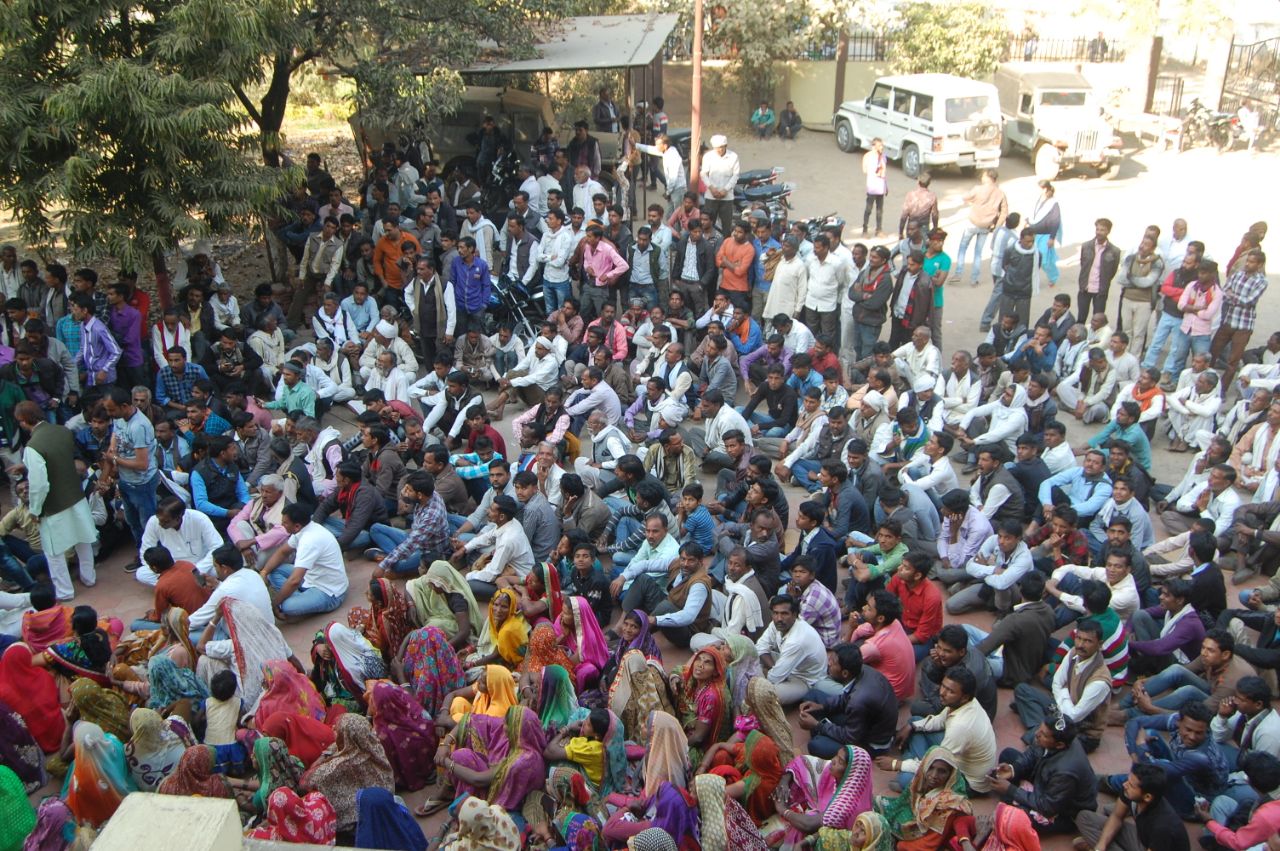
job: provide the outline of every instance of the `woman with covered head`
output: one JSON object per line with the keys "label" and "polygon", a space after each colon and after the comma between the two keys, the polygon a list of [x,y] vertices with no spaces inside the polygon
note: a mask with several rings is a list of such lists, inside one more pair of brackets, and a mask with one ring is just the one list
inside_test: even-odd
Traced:
{"label": "woman with covered head", "polygon": [[625,655],[609,694],[609,708],[621,719],[627,739],[642,745],[647,743],[647,730],[646,723],[653,711],[660,710],[673,715],[675,710],[670,700],[663,670],[660,661],[648,658],[639,650],[630,650]]}
{"label": "woman with covered head", "polygon": [[528,649],[529,627],[519,610],[519,602],[516,592],[510,588],[503,588],[496,591],[489,603],[487,617],[479,636],[475,654],[466,660],[467,667],[496,664],[504,664],[512,668],[522,663]]}
{"label": "woman with covered head", "polygon": [[609,660],[608,644],[595,614],[586,598],[579,596],[570,597],[563,609],[555,627],[558,638],[576,667],[574,672],[578,691],[582,692],[599,687],[602,673]]}
{"label": "woman with covered head", "polygon": [[[871,808],[872,762],[870,755],[860,747],[845,745],[829,761],[806,755],[797,756],[789,763],[774,797],[774,803],[778,816],[785,825],[783,848],[798,847],[809,837],[821,835],[823,831],[843,831],[847,834],[853,828],[855,817]],[[828,842],[834,840],[828,833]]]}
{"label": "woman with covered head", "polygon": [[700,813],[700,838],[702,851],[764,851],[768,847],[759,829],[739,802],[726,794],[726,784],[724,778],[715,774],[700,774],[693,781],[693,791]]}
{"label": "woman with covered head", "polygon": [[953,837],[957,820],[970,814],[972,810],[966,796],[968,787],[953,754],[940,747],[933,747],[919,760],[919,766],[908,787],[898,797],[876,796],[874,809],[885,817],[901,851],[934,851],[945,846]]}
{"label": "woman with covered head", "polygon": [[356,795],[359,790],[375,787],[394,792],[395,777],[390,763],[368,720],[362,716],[350,713],[340,717],[335,725],[335,744],[322,755],[302,778],[303,791],[318,791],[323,793],[336,812],[339,832],[353,829],[357,820]]}
{"label": "woman with covered head", "polygon": [[65,800],[78,823],[99,827],[113,815],[126,795],[136,788],[126,766],[124,748],[119,739],[96,724],[86,721],[79,721],[73,730],[74,752],[74,766],[66,788]]}
{"label": "woman with covered head", "polygon": [[411,605],[403,592],[387,578],[375,578],[370,580],[366,594],[370,607],[353,607],[348,613],[348,626],[360,634],[372,645],[381,652],[384,662],[389,665],[397,658],[412,627],[410,616]]}
{"label": "woman with covered head", "polygon": [[677,714],[688,737],[690,760],[700,762],[704,753],[711,746],[728,738],[733,728],[735,714],[726,679],[726,666],[724,657],[714,649],[704,649],[696,652],[680,677],[673,675],[672,683],[677,696]]}
{"label": "woman with covered head", "polygon": [[311,680],[330,706],[341,705],[352,711],[363,711],[366,681],[386,677],[387,670],[381,654],[362,634],[343,624],[331,623],[324,630],[317,632],[313,640]]}
{"label": "woman with covered head", "polygon": [[432,563],[423,575],[407,581],[405,589],[416,610],[418,623],[425,627],[436,627],[442,631],[455,651],[459,651],[475,642],[484,623],[484,617],[469,585],[459,572],[447,561],[438,560]]}
{"label": "woman with covered head", "polygon": [[611,689],[616,676],[622,665],[623,657],[632,650],[638,650],[645,658],[656,660],[661,667],[662,655],[649,624],[647,613],[641,610],[633,610],[625,612],[617,627],[618,640],[615,645],[602,677],[603,690]]}

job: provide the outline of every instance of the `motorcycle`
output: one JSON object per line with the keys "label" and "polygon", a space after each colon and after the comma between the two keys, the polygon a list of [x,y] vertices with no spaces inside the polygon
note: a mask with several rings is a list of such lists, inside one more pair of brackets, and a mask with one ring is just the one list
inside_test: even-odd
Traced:
{"label": "motorcycle", "polygon": [[1239,118],[1232,113],[1211,110],[1198,99],[1193,99],[1182,126],[1182,147],[1211,146],[1221,151],[1229,150],[1236,140],[1243,137],[1243,131],[1239,124]]}
{"label": "motorcycle", "polygon": [[823,233],[825,227],[834,226],[843,231],[846,221],[837,214],[833,213],[825,216],[811,218],[800,222],[805,229],[807,241],[812,242],[816,236]]}
{"label": "motorcycle", "polygon": [[500,276],[492,275],[489,303],[485,313],[485,333],[489,336],[494,335],[502,325],[511,325],[514,333],[528,348],[538,333],[538,325],[546,315],[544,296],[539,275],[529,286],[519,281],[506,283]]}
{"label": "motorcycle", "polygon": [[518,170],[520,163],[519,157],[512,151],[503,150],[495,160],[487,174],[481,175],[482,181],[481,209],[495,222],[504,222],[509,206],[509,201],[519,188],[520,182],[518,175]]}
{"label": "motorcycle", "polygon": [[734,191],[735,211],[740,214],[745,210],[761,206],[768,211],[771,220],[785,219],[790,206],[788,199],[796,187],[791,183],[779,183],[778,178],[784,172],[784,168],[776,166],[768,169],[751,170],[740,173]]}

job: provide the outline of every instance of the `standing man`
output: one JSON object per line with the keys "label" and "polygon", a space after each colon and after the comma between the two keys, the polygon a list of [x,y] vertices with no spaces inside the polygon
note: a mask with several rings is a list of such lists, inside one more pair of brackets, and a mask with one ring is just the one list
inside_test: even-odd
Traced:
{"label": "standing man", "polygon": [[964,277],[964,264],[970,242],[975,240],[975,246],[970,284],[977,287],[983,250],[987,239],[1005,220],[1008,214],[1008,202],[1005,194],[998,184],[998,173],[994,170],[986,170],[982,173],[980,184],[964,196],[964,200],[970,204],[968,222],[961,236],[957,262],[950,279],[957,281]]}
{"label": "standing man", "polygon": [[948,232],[936,227],[928,233],[922,268],[923,272],[930,280],[933,291],[933,306],[929,316],[929,325],[933,343],[940,348],[942,347],[942,323],[944,299],[943,288],[948,278],[952,266],[951,258],[942,250]]}
{"label": "standing man", "polygon": [[81,387],[98,386],[114,383],[122,350],[103,322],[96,317],[93,297],[85,292],[75,294],[70,301],[72,318],[81,326],[81,343],[78,360],[82,374]]}
{"label": "standing man", "polygon": [[883,229],[883,213],[884,201],[888,191],[887,182],[887,159],[884,153],[883,139],[877,138],[873,139],[871,149],[863,156],[862,169],[865,177],[866,195],[862,233],[863,238],[868,237],[868,227],[873,205],[876,212],[876,237],[881,238],[885,236]]}
{"label": "standing man", "polygon": [[683,159],[677,147],[673,145],[669,136],[664,133],[656,138],[653,145],[637,143],[635,148],[644,153],[661,157],[665,189],[663,196],[667,201],[666,215],[670,216],[682,202],[687,189],[687,178]]}
{"label": "standing man", "polygon": [[66,551],[74,547],[78,559],[81,582],[88,588],[96,584],[92,544],[97,540],[97,532],[75,465],[75,444],[72,432],[60,425],[48,423],[39,407],[30,401],[23,401],[14,408],[14,416],[22,430],[30,435],[23,456],[30,486],[27,509],[40,520],[40,538],[57,598],[64,602],[75,597],[66,561]]}
{"label": "standing man", "polygon": [[915,222],[922,233],[938,228],[939,214],[937,195],[929,188],[932,178],[928,172],[921,172],[917,178],[917,186],[905,195],[900,218],[898,236],[902,240],[905,236],[905,229],[908,221]]}
{"label": "standing man", "polygon": [[718,133],[710,138],[710,149],[701,160],[700,176],[706,185],[707,191],[702,210],[711,216],[713,221],[718,220],[721,232],[728,234],[734,217],[734,202],[733,195],[740,171],[740,164],[737,154],[729,151],[727,137]]}
{"label": "standing man", "polygon": [[491,289],[490,267],[486,261],[478,256],[475,240],[469,236],[460,238],[457,242],[458,256],[453,259],[448,279],[452,281],[457,305],[456,326],[454,336],[464,334],[471,325],[483,328],[484,313],[487,308]]}
{"label": "standing man", "polygon": [[803,320],[814,332],[834,336],[838,334],[840,318],[839,311],[841,298],[853,283],[852,269],[834,254],[828,234],[820,234],[814,238],[814,249],[807,265],[807,288],[803,303],[804,309]]}
{"label": "standing man", "polygon": [[[1230,274],[1223,287],[1222,321],[1211,343],[1211,352],[1215,365],[1225,370],[1222,387],[1229,388],[1255,326],[1257,305],[1268,284],[1265,274],[1265,253],[1255,248],[1245,253],[1243,267]],[[1229,343],[1230,347],[1230,357],[1222,358]]]}
{"label": "standing man", "polygon": [[141,542],[146,525],[156,511],[156,491],[159,481],[156,459],[156,442],[153,425],[133,403],[130,394],[118,386],[106,387],[104,402],[108,414],[114,419],[110,447],[103,455],[103,460],[112,464],[118,469],[118,482],[124,501],[125,515],[136,541]]}
{"label": "standing man", "polygon": [[1118,271],[1121,261],[1120,250],[1108,241],[1113,222],[1103,217],[1095,220],[1095,239],[1084,244],[1080,253],[1080,270],[1078,282],[1078,315],[1084,317],[1106,312],[1109,288]]}

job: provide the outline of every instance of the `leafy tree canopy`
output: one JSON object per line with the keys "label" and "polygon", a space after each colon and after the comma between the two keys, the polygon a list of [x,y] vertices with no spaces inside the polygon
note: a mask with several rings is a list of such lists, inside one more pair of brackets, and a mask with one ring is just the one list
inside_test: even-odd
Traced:
{"label": "leafy tree canopy", "polygon": [[982,78],[994,71],[1007,47],[1008,35],[1002,16],[991,14],[990,9],[977,3],[939,4],[916,2],[900,7],[901,26],[894,30],[891,37],[891,53],[895,71],[902,73],[948,73],[963,77]]}

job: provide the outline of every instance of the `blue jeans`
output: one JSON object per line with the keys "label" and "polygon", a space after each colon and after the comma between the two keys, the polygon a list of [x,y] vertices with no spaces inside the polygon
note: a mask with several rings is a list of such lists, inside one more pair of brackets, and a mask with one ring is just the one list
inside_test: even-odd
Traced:
{"label": "blue jeans", "polygon": [[[292,617],[335,611],[344,602],[344,597],[331,595],[316,588],[303,589],[300,585],[291,595],[278,606],[281,612]],[[274,590],[278,591],[286,584],[294,569],[293,564],[286,564],[278,567],[268,575],[268,581]]]}
{"label": "blue jeans", "polygon": [[[544,277],[543,288],[545,307],[548,315],[562,306],[571,294],[571,285],[569,279],[562,282],[555,282],[547,281]],[[500,370],[500,374],[505,372],[507,370]],[[498,354],[495,352],[495,361]]]}
{"label": "blue jeans", "polygon": [[[1211,689],[1206,681],[1179,665],[1168,668],[1146,679],[1145,685],[1147,692],[1156,706],[1170,713],[1177,712],[1188,703],[1207,700]],[[1143,713],[1135,707],[1134,700],[1131,693],[1122,698],[1120,705],[1129,719],[1141,717]]]}
{"label": "blue jeans", "polygon": [[883,325],[870,325],[854,322],[855,338],[855,350],[858,360],[871,356],[873,347],[879,339]]}
{"label": "blue jeans", "polygon": [[[1165,797],[1182,819],[1191,819],[1194,814],[1194,799],[1197,794],[1184,777],[1169,781],[1166,787]],[[1145,755],[1144,762],[1172,760],[1172,753],[1168,744],[1157,732],[1149,730],[1145,743],[1132,747],[1131,752]],[[1129,773],[1127,773],[1108,775],[1103,780],[1103,788],[1118,795]]]}
{"label": "blue jeans", "polygon": [[[408,537],[408,532],[383,524],[374,524],[369,530],[368,534],[372,541],[373,546],[387,553],[391,552]],[[417,572],[421,559],[421,553],[412,553],[397,562],[391,562],[388,558],[379,565],[385,570],[398,574],[413,574]]]}
{"label": "blue jeans", "polygon": [[[902,759],[922,759],[927,752],[933,747],[941,744],[944,735],[942,731],[927,733],[913,731],[907,740]],[[909,789],[914,772],[901,772],[898,779],[902,789]],[[920,716],[911,716],[911,721],[920,720]]]}
{"label": "blue jeans", "polygon": [[467,521],[467,517],[462,515],[450,514],[447,515],[449,531],[451,535],[456,534],[458,529]]}
{"label": "blue jeans", "polygon": [[987,228],[968,225],[962,233],[955,269],[955,273],[958,278],[963,278],[967,249],[971,239],[976,239],[972,270],[971,281],[976,284],[979,278],[982,254],[985,244],[990,232]]}
{"label": "blue jeans", "polygon": [[795,482],[806,489],[810,493],[816,492],[822,487],[817,480],[809,480],[808,473],[812,472],[817,473],[822,466],[817,460],[804,459],[796,462],[791,469]]}
{"label": "blue jeans", "polygon": [[156,493],[159,477],[158,471],[147,482],[139,484],[130,483],[120,477],[118,484],[123,497],[125,516],[136,541],[141,543],[146,522],[155,514],[157,502]]}
{"label": "blue jeans", "polygon": [[[754,411],[748,421],[748,423],[762,426],[762,436],[774,438],[783,437],[791,430],[785,426],[776,426],[770,425],[775,422],[766,412]],[[739,414],[744,414],[746,405],[737,408]]]}
{"label": "blue jeans", "polygon": [[[1171,340],[1171,335],[1179,329],[1181,322],[1180,318],[1161,312],[1160,317],[1146,353],[1140,365],[1144,368],[1153,368],[1157,366],[1158,357],[1166,342]],[[1166,372],[1168,367],[1168,362],[1166,362]],[[1171,346],[1170,355],[1173,351]]]}
{"label": "blue jeans", "polygon": [[[326,518],[322,525],[337,537],[341,536],[345,530],[345,522],[341,519],[335,516],[331,516]],[[371,542],[371,537],[368,530],[361,530],[346,548],[349,550],[355,550],[367,548]]]}
{"label": "blue jeans", "polygon": [[1194,336],[1186,334],[1179,329],[1175,330],[1163,371],[1168,372],[1175,381],[1185,367],[1189,352],[1200,354],[1209,352],[1211,347],[1211,339],[1209,335],[1198,335]]}
{"label": "blue jeans", "polygon": [[980,330],[989,330],[997,316],[1000,302],[1003,296],[1003,277],[993,277],[993,288],[992,293],[980,319]]}
{"label": "blue jeans", "polygon": [[[974,649],[987,638],[989,634],[977,627],[969,624],[961,624],[969,638],[969,646]],[[990,665],[993,676],[998,680],[1003,676],[1003,658],[1002,654],[993,653],[985,657]]]}
{"label": "blue jeans", "polygon": [[656,284],[637,284],[632,282],[630,286],[630,298],[643,298],[645,301],[646,309],[651,309],[659,304],[658,293]]}
{"label": "blue jeans", "polygon": [[[1066,625],[1075,621],[1080,617],[1079,613],[1059,603],[1056,599],[1052,601],[1055,606],[1055,631]],[[1079,596],[1082,591],[1082,583],[1078,576],[1068,573],[1059,582],[1058,587],[1061,592]]]}
{"label": "blue jeans", "polygon": [[519,362],[519,359],[514,351],[510,352],[494,351],[494,366],[500,375],[502,375],[514,369]]}

